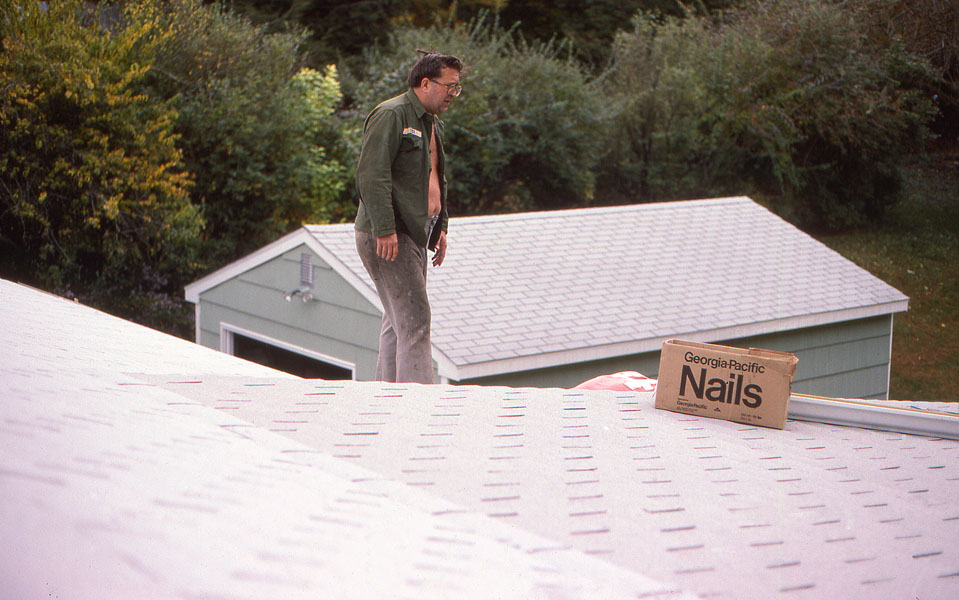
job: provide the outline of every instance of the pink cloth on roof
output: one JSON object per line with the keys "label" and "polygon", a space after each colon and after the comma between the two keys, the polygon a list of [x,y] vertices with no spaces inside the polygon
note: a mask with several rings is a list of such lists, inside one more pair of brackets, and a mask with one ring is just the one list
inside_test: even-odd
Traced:
{"label": "pink cloth on roof", "polygon": [[620,391],[636,391],[651,392],[656,390],[657,380],[651,379],[640,373],[635,371],[624,371],[618,373],[598,376],[579,384],[571,389],[605,390]]}

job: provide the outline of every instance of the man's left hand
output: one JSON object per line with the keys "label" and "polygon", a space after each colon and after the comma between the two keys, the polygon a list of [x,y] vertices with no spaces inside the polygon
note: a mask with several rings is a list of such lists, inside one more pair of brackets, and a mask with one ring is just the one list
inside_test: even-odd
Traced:
{"label": "man's left hand", "polygon": [[445,231],[441,231],[438,238],[432,261],[433,266],[436,267],[440,266],[444,261],[447,249],[447,235]]}

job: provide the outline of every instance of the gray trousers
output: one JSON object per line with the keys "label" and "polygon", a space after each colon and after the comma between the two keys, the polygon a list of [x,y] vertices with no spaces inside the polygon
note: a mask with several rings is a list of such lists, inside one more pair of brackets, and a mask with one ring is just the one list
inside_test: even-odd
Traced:
{"label": "gray trousers", "polygon": [[395,261],[388,261],[376,256],[376,237],[370,233],[356,231],[356,244],[358,253],[376,288],[384,309],[379,344],[376,377],[378,381],[430,383],[434,382],[430,336],[431,313],[426,289],[427,263],[426,249],[418,246],[406,234],[398,233],[398,254]]}

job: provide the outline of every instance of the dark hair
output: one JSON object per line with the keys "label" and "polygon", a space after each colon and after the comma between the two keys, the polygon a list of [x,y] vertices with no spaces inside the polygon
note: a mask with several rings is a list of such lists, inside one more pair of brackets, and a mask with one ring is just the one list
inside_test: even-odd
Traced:
{"label": "dark hair", "polygon": [[428,52],[421,50],[416,51],[422,55],[420,57],[410,70],[408,78],[408,84],[412,89],[420,86],[424,78],[432,79],[440,76],[443,67],[447,67],[458,71],[462,71],[464,67],[463,63],[456,57],[433,52]]}

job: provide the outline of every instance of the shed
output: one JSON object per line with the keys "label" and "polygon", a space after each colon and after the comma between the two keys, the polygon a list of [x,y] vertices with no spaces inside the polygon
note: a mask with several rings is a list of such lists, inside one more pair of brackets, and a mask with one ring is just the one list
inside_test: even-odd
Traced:
{"label": "shed", "polygon": [[[429,286],[433,314],[432,343],[437,374],[441,382],[566,388],[600,374],[632,369],[655,377],[662,341],[675,338],[794,352],[800,360],[793,388],[797,392],[847,398],[887,398],[894,313],[906,311],[909,298],[747,197],[726,198],[450,219],[450,250],[443,266],[429,271]],[[307,225],[187,286],[185,297],[196,305],[196,340],[200,344],[256,360],[271,352],[305,359],[320,370],[289,370],[307,376],[364,380],[373,379],[381,310],[379,299],[355,251],[352,224]]]}

